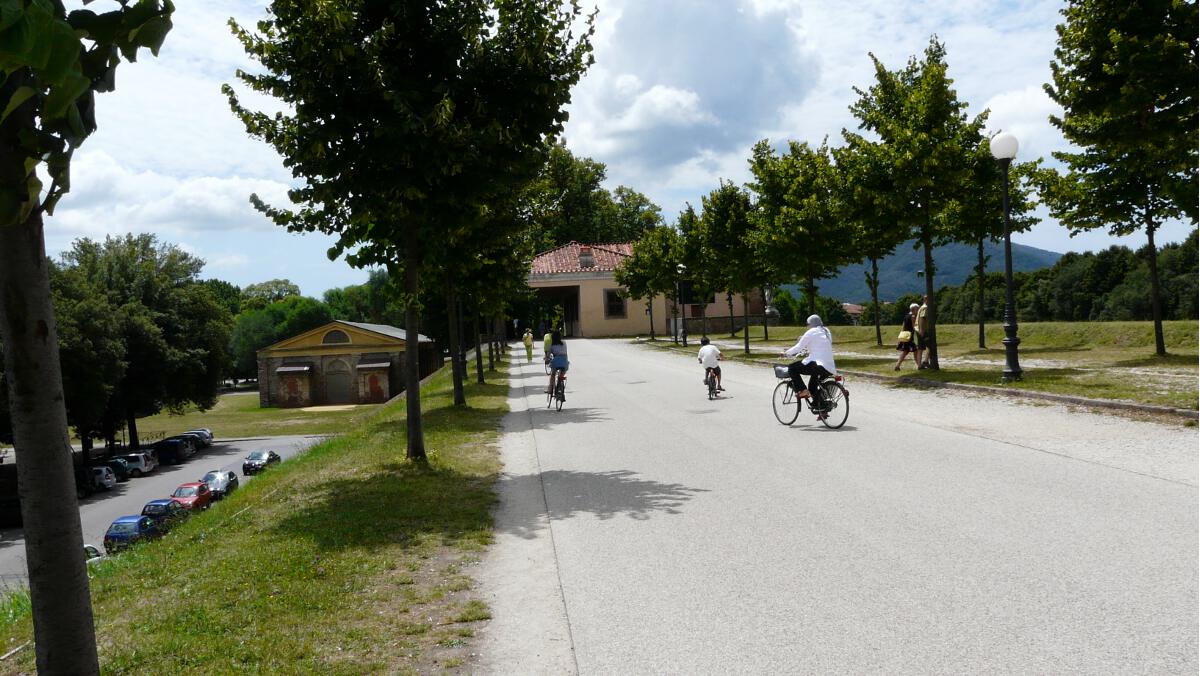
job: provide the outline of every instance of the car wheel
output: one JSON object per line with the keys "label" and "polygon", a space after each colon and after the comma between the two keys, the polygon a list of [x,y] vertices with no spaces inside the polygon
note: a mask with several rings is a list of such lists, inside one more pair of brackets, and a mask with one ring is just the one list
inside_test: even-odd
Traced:
{"label": "car wheel", "polygon": [[137,469],[135,469],[130,472],[131,476],[136,478],[141,476],[142,474],[141,470]]}

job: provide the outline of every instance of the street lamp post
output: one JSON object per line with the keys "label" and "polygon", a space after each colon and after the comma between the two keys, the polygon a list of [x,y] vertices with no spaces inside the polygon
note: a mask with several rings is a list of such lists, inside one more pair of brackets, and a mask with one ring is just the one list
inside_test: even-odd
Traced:
{"label": "street lamp post", "polygon": [[1022,371],[1018,359],[1018,347],[1021,341],[1017,335],[1018,327],[1014,299],[1012,265],[1011,242],[1009,219],[1009,169],[1012,161],[1016,157],[1019,145],[1018,140],[1010,133],[1004,132],[993,137],[990,142],[990,150],[1002,167],[1004,176],[1003,187],[1003,206],[1006,296],[1004,324],[1005,338],[1001,340],[1005,347],[1006,359],[1002,377],[1004,383],[1022,379]]}
{"label": "street lamp post", "polygon": [[682,302],[682,283],[687,270],[686,266],[681,263],[677,267],[678,276],[677,287],[677,297],[679,300],[679,306],[681,311],[679,319],[681,326],[680,332],[683,346],[687,347],[686,309]]}

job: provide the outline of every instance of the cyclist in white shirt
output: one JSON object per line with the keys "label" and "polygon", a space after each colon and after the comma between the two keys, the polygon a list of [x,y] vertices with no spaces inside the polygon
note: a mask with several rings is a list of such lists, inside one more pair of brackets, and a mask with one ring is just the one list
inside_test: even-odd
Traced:
{"label": "cyclist in white shirt", "polygon": [[[787,357],[795,357],[802,354],[806,355],[803,359],[790,365],[789,372],[798,397],[812,397],[819,410],[821,403],[821,391],[817,385],[822,377],[837,374],[832,348],[832,337],[819,316],[814,314],[807,318],[808,329],[793,347],[780,355]],[[807,390],[803,388],[801,375],[809,375]]]}
{"label": "cyclist in white shirt", "polygon": [[701,338],[701,347],[698,354],[698,360],[705,368],[705,380],[702,382],[707,382],[708,373],[710,369],[714,374],[717,379],[717,391],[725,391],[721,384],[721,379],[722,375],[719,361],[723,361],[723,356],[719,350],[715,345],[711,345],[707,337]]}

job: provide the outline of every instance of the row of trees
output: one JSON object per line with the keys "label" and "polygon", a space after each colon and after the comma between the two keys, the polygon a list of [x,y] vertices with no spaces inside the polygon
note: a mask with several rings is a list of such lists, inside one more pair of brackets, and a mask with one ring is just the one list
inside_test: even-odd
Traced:
{"label": "row of trees", "polygon": [[[908,239],[924,251],[926,288],[932,297],[937,279],[932,248],[950,240],[977,244],[983,269],[983,243],[1002,234],[1000,172],[983,131],[988,112],[969,118],[948,77],[945,48],[934,38],[920,59],[913,58],[900,70],[890,70],[874,56],[875,83],[867,89],[856,89],[859,98],[850,108],[859,122],[859,131],[842,130],[844,145],[836,148],[791,140],[782,153],[765,139],[754,146],[749,162],[752,179],[744,188],[725,182],[701,199],[701,213],[685,207],[671,233],[647,232],[618,277],[635,298],[668,293],[683,276],[705,291],[722,290],[744,293],[798,280],[808,312],[818,312],[820,280],[833,276],[845,265],[870,260],[867,283],[878,305],[878,262]],[[1009,193],[1015,231],[1032,226],[1032,180],[1038,172],[1037,163],[1019,163]],[[930,362],[937,368],[936,337],[931,334]]]}

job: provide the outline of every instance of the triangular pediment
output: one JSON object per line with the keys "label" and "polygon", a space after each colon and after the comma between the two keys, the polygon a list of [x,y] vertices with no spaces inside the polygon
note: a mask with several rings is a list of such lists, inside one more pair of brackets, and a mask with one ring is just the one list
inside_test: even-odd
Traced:
{"label": "triangular pediment", "polygon": [[[378,351],[403,351],[407,341],[395,336],[364,328],[354,323],[335,320],[273,344],[261,349],[259,353],[282,352],[292,352],[308,349],[333,349],[342,347],[358,352],[365,347],[382,348]],[[400,328],[393,331],[401,332]]]}

